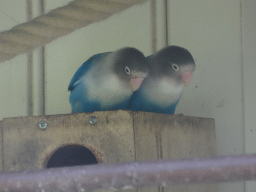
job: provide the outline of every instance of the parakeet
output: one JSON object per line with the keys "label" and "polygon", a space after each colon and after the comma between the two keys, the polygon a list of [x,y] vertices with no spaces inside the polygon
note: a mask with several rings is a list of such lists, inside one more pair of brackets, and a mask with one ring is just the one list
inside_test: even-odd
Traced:
{"label": "parakeet", "polygon": [[97,54],[91,57],[85,62],[81,66],[74,75],[69,85],[68,90],[71,91],[69,99],[72,107],[72,113],[87,112],[110,110],[115,110],[126,109],[133,92],[139,88],[143,80],[147,77],[149,69],[149,65],[143,53],[134,48],[126,47],[113,52],[108,52]]}
{"label": "parakeet", "polygon": [[142,111],[160,113],[171,114],[175,114],[175,109],[182,94],[183,89],[192,79],[192,74],[195,69],[195,62],[192,56],[189,51],[181,47],[175,46],[169,46],[164,48],[155,54],[147,57],[150,65],[149,75],[147,77],[142,83],[139,89],[135,92],[134,92],[128,107],[132,111]]}

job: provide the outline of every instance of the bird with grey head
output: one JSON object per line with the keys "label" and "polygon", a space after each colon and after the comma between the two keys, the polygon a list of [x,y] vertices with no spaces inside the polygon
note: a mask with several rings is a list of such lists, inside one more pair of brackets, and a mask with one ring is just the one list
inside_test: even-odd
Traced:
{"label": "bird with grey head", "polygon": [[184,48],[177,46],[167,46],[155,54],[147,57],[147,59],[150,65],[149,74],[147,78],[143,82],[139,89],[135,92],[134,92],[129,104],[128,107],[131,111],[142,111],[160,113],[170,114],[174,114],[175,110],[183,91],[184,87],[190,83],[192,79],[192,75],[195,69],[195,62],[190,52]]}
{"label": "bird with grey head", "polygon": [[134,91],[138,90],[141,84],[148,74],[149,68],[149,64],[142,52],[137,49],[129,47],[126,47],[113,52],[100,53],[92,56],[85,62],[82,65],[76,72],[70,82],[68,89],[70,92],[70,101],[72,108],[72,113],[87,112],[111,110],[115,110],[126,109],[129,103],[131,97]]}

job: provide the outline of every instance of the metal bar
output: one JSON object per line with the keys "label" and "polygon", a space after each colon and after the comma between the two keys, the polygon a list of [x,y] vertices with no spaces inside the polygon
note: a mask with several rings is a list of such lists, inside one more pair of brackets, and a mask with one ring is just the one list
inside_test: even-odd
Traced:
{"label": "metal bar", "polygon": [[[46,100],[45,94],[46,88],[46,77],[44,76],[46,76],[45,72],[46,74],[45,63],[45,55],[46,57],[45,50],[45,46],[42,46],[41,49],[41,83],[40,87],[43,89],[41,90],[40,91],[42,95],[41,100],[40,106],[41,104],[41,115],[45,116],[45,114],[46,109],[45,111]],[[40,13],[41,15],[45,14],[45,0],[40,0]]]}
{"label": "metal bar", "polygon": [[[31,51],[29,51],[27,55],[28,60],[27,65],[27,99],[28,104],[27,105],[27,114],[28,116],[32,116],[33,114],[33,106],[34,102],[33,92],[33,52]],[[28,21],[32,20],[33,16],[32,5],[32,0],[28,0],[26,1],[27,7],[27,19]]]}
{"label": "metal bar", "polygon": [[152,36],[151,34],[152,40],[152,52],[154,55],[157,51],[157,33],[156,18],[156,0],[151,0],[150,4],[151,2],[151,32]]}
{"label": "metal bar", "polygon": [[165,32],[166,46],[170,45],[169,44],[169,24],[170,26],[169,19],[169,6],[168,1],[170,0],[164,0],[165,6],[164,4],[165,8],[165,14],[164,12],[165,16]]}
{"label": "metal bar", "polygon": [[180,184],[214,182],[252,180],[256,180],[256,154],[252,155],[245,155],[229,156],[210,158],[203,158],[176,160],[159,160],[143,162],[122,163],[114,164],[105,164],[85,166],[81,166],[40,170],[28,171],[16,173],[4,173],[0,174],[0,191],[13,192],[13,191],[18,192],[24,191],[29,192],[40,192],[44,191],[51,192],[73,192],[92,191],[96,189],[114,190],[138,188],[145,186],[166,186],[176,184]]}

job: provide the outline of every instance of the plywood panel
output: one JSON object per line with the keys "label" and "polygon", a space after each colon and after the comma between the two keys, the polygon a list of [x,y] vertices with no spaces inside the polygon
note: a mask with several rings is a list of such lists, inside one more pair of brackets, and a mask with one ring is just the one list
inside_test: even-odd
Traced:
{"label": "plywood panel", "polygon": [[[45,167],[46,162],[53,152],[60,147],[70,144],[79,144],[84,146],[91,150],[100,162],[118,162],[135,161],[134,142],[133,123],[131,114],[124,111],[112,111],[110,112],[105,112],[85,113],[66,115],[47,116],[37,117],[32,117],[10,118],[4,119],[2,123],[4,139],[3,145],[4,149],[4,171],[14,171],[32,169],[41,169]],[[43,120],[47,123],[47,128],[44,130],[39,129],[38,123]],[[93,115],[97,117],[97,123],[93,125],[89,123],[89,117]]]}
{"label": "plywood panel", "polygon": [[[169,158],[173,159],[180,158],[203,157],[216,156],[216,138],[214,120],[207,118],[189,117],[181,115],[172,115],[139,112],[134,114],[135,144],[136,160],[161,159]],[[218,191],[218,185],[209,185],[193,185],[175,186],[162,189],[152,188],[143,188],[138,191],[156,191],[161,190],[173,192],[183,191],[194,192],[200,191],[204,192],[209,191],[215,192]]]}

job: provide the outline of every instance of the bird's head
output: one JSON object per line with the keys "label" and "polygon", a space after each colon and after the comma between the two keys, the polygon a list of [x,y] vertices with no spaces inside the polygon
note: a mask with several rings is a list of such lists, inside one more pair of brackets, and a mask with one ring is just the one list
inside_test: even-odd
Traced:
{"label": "bird's head", "polygon": [[140,86],[143,80],[148,76],[149,66],[147,61],[143,53],[138,50],[134,48],[127,47],[116,51],[115,56],[114,70],[122,82],[129,83],[133,90],[134,91],[136,91]]}
{"label": "bird's head", "polygon": [[189,51],[181,47],[175,46],[169,46],[161,50],[156,54],[154,59],[157,64],[156,68],[159,68],[159,73],[163,76],[171,79],[171,83],[183,84],[187,85],[191,82],[192,78],[192,73],[194,72],[195,68],[195,62],[192,56]]}

